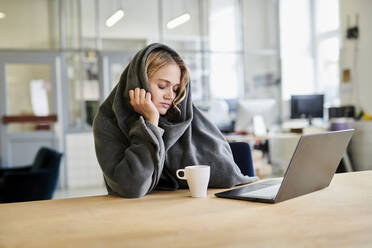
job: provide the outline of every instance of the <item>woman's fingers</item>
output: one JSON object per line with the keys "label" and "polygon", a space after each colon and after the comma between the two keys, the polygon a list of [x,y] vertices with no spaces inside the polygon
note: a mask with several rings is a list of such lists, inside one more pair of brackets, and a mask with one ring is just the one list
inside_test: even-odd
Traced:
{"label": "woman's fingers", "polygon": [[135,102],[138,106],[140,103],[140,89],[139,88],[135,88],[134,96],[135,98]]}
{"label": "woman's fingers", "polygon": [[146,105],[147,104],[151,103],[151,95],[148,91],[147,93],[146,90],[138,88],[133,89],[135,90],[131,90],[129,91],[130,103],[132,105],[136,112],[138,112],[142,114],[145,112],[147,108]]}
{"label": "woman's fingers", "polygon": [[[144,103],[146,99],[147,95],[147,94],[151,94],[142,89],[138,88],[133,89],[135,90],[130,90],[129,93],[130,100],[135,100],[133,101],[137,104]],[[150,95],[150,99],[151,101],[151,97]]]}
{"label": "woman's fingers", "polygon": [[129,90],[129,94],[130,100],[131,102],[134,98],[134,90]]}
{"label": "woman's fingers", "polygon": [[146,91],[143,89],[141,89],[140,92],[140,103],[142,104],[146,103],[145,102]]}
{"label": "woman's fingers", "polygon": [[147,92],[145,96],[145,99],[147,103],[151,102],[151,93]]}
{"label": "woman's fingers", "polygon": [[151,122],[152,123],[157,126],[158,124],[159,117],[159,113],[157,109],[151,100],[151,93],[147,92],[143,89],[137,88],[134,89],[129,91],[130,103],[135,111],[143,116],[146,120]]}

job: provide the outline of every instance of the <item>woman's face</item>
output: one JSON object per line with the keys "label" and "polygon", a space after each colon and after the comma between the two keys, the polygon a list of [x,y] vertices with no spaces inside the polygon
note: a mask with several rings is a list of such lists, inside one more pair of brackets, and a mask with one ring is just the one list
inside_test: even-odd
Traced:
{"label": "woman's face", "polygon": [[179,89],[180,85],[181,72],[179,66],[175,63],[171,63],[162,67],[157,71],[152,74],[148,79],[151,92],[151,98],[153,103],[161,115],[165,115],[169,109],[172,105],[172,103],[176,96],[177,90]]}

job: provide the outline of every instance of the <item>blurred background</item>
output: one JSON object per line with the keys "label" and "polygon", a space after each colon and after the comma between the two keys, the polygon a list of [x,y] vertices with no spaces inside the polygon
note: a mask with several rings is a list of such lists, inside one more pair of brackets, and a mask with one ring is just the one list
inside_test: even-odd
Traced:
{"label": "blurred background", "polygon": [[38,150],[44,146],[63,152],[55,198],[105,193],[102,174],[95,155],[92,122],[99,105],[115,86],[123,70],[138,50],[153,42],[159,42],[169,45],[181,54],[191,72],[191,88],[193,101],[220,129],[228,140],[240,140],[250,143],[253,151],[256,174],[262,177],[283,176],[300,134],[354,128],[356,132],[337,172],[372,169],[372,156],[369,151],[372,144],[372,86],[371,75],[372,51],[372,1],[366,0],[32,0],[0,0],[0,113],[1,119],[0,168],[14,168],[32,163]]}

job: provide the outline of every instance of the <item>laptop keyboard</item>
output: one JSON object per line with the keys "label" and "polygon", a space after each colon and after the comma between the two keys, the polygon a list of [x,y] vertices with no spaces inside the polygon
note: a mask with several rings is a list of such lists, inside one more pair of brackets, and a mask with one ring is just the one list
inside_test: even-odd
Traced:
{"label": "laptop keyboard", "polygon": [[277,194],[281,184],[277,184],[277,185],[270,186],[260,189],[252,191],[245,193],[242,194],[242,196],[249,197],[257,198],[270,199],[274,199]]}

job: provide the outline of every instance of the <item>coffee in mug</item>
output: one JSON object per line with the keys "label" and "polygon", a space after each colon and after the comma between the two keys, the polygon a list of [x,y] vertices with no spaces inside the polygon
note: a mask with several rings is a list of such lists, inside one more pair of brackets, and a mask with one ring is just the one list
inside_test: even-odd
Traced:
{"label": "coffee in mug", "polygon": [[[207,191],[210,175],[210,166],[206,165],[195,165],[191,166],[186,166],[185,169],[180,169],[176,171],[176,174],[179,179],[187,180],[187,183],[192,197],[206,197],[207,195]],[[183,172],[184,176],[181,177],[178,173]]]}

